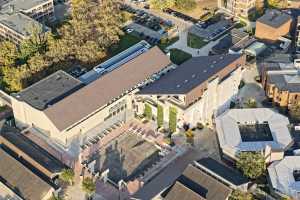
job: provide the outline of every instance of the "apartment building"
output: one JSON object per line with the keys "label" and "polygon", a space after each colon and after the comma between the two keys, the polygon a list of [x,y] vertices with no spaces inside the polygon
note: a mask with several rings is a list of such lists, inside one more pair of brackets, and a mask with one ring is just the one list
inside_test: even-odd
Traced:
{"label": "apartment building", "polygon": [[214,116],[225,111],[230,105],[231,101],[235,99],[238,92],[238,88],[242,75],[242,69],[245,64],[245,56],[238,54],[230,54],[226,55],[206,56],[192,58],[152,83],[149,84],[143,88],[136,94],[137,104],[137,114],[143,114],[146,103],[151,106],[153,115],[156,115],[158,106],[163,107],[165,125],[166,123],[166,127],[169,121],[169,114],[171,107],[177,110],[177,123],[178,127],[188,126],[193,127],[199,122],[212,125]]}
{"label": "apartment building", "polygon": [[49,31],[50,29],[42,24],[47,20],[51,21],[54,20],[54,7],[53,0],[43,0],[37,1],[31,0],[27,1],[19,0],[0,0],[0,37],[7,39],[17,44],[19,44],[21,41],[30,37],[31,26],[40,26],[45,31]]}
{"label": "apartment building", "polygon": [[[58,144],[67,149],[71,145],[74,140],[80,138],[78,144],[85,142],[94,132],[98,133],[118,122],[126,122],[133,118],[134,102],[134,95],[138,90],[139,87],[151,79],[152,75],[158,73],[170,65],[172,61],[157,47],[149,49],[140,49],[131,53],[123,52],[112,59],[110,66],[106,65],[104,71],[98,68],[96,70],[104,74],[91,82],[85,83],[77,79],[62,71],[59,71],[38,82],[18,93],[12,95],[11,99],[13,111],[17,126],[21,129],[30,127],[44,135],[50,138]],[[129,56],[121,59],[125,55]]]}
{"label": "apartment building", "polygon": [[255,12],[255,6],[256,0],[218,0],[218,7],[226,12],[227,12],[235,16],[240,17],[248,18],[248,16],[254,12]]}
{"label": "apartment building", "polygon": [[279,40],[280,38],[289,34],[292,22],[292,20],[291,16],[278,10],[273,9],[271,10],[267,10],[265,14],[256,21],[256,26],[255,37],[264,41],[273,43]]}
{"label": "apartment building", "polygon": [[263,66],[262,81],[267,97],[271,99],[273,102],[282,107],[290,108],[290,107],[299,103],[300,99],[300,72],[298,67],[296,67],[294,63],[263,63],[262,66]]}

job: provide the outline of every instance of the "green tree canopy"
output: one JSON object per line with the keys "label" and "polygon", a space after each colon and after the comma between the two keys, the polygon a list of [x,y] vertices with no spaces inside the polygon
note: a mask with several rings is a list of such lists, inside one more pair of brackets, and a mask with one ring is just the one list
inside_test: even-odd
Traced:
{"label": "green tree canopy", "polygon": [[96,190],[96,186],[94,181],[92,180],[94,179],[87,177],[89,178],[85,178],[82,182],[82,188],[84,192],[87,192],[85,193],[89,196],[93,194]]}
{"label": "green tree canopy", "polygon": [[169,110],[169,129],[171,133],[177,132],[176,131],[177,123],[177,111],[175,107],[170,107]]}
{"label": "green tree canopy", "polygon": [[150,4],[151,8],[161,10],[168,8],[170,8],[174,6],[175,5],[175,1],[177,0],[150,0]]}
{"label": "green tree canopy", "polygon": [[163,107],[160,105],[158,105],[157,108],[157,124],[159,128],[163,126],[164,118]]}
{"label": "green tree canopy", "polygon": [[59,177],[62,181],[70,183],[72,186],[73,180],[75,175],[73,170],[71,169],[64,169],[60,175]]}
{"label": "green tree canopy", "polygon": [[152,118],[152,109],[150,105],[146,103],[145,102],[144,116],[149,120],[153,119]]}
{"label": "green tree canopy", "polygon": [[1,43],[0,44],[0,66],[15,66],[16,64],[17,59],[19,58],[19,54],[17,48],[15,44],[9,41],[5,41]]}
{"label": "green tree canopy", "polygon": [[238,156],[237,166],[244,174],[246,176],[252,179],[253,179],[257,178],[265,173],[266,169],[266,165],[265,160],[263,156],[260,152],[240,152]]}
{"label": "green tree canopy", "polygon": [[252,194],[250,193],[245,192],[238,190],[234,190],[230,196],[229,195],[229,200],[252,200],[254,199]]}
{"label": "green tree canopy", "polygon": [[176,0],[175,5],[175,7],[181,10],[194,10],[192,9],[196,8],[196,4],[197,4],[195,0]]}

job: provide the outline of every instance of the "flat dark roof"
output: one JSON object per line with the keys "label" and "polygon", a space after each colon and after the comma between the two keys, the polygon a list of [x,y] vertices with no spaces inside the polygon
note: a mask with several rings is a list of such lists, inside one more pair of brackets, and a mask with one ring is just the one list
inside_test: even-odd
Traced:
{"label": "flat dark roof", "polygon": [[27,155],[46,169],[50,172],[55,174],[61,172],[66,166],[61,162],[42,148],[29,139],[17,130],[16,128],[3,124],[3,125],[0,132],[0,143],[2,139],[3,140],[8,142],[12,144],[21,151],[25,154]]}
{"label": "flat dark roof", "polygon": [[50,105],[52,105],[77,90],[84,85],[82,82],[63,71],[60,70],[56,72],[41,80],[40,81],[13,95],[17,99],[25,102],[37,109],[42,110],[46,109]]}
{"label": "flat dark roof", "polygon": [[238,171],[224,165],[224,164],[209,157],[205,157],[207,158],[203,158],[197,161],[197,163],[221,177],[228,181],[234,185],[238,186],[249,182],[247,178],[241,173]]}
{"label": "flat dark roof", "polygon": [[204,56],[198,57],[194,57],[189,60],[185,62],[175,69],[162,76],[156,81],[141,89],[140,94],[186,94],[194,88],[206,81],[210,78],[229,65],[241,57],[243,55],[237,54],[229,54],[227,55]]}
{"label": "flat dark roof", "polygon": [[204,199],[211,200],[226,200],[231,192],[231,189],[222,183],[213,178],[209,176],[199,169],[189,164],[183,173],[177,180],[166,195],[165,200],[200,200]]}
{"label": "flat dark roof", "polygon": [[291,16],[285,13],[278,10],[272,9],[271,10],[267,10],[265,14],[257,20],[257,21],[275,28],[277,28],[279,27],[290,20],[291,20]]}
{"label": "flat dark roof", "polygon": [[0,149],[0,181],[11,189],[20,196],[25,199],[35,200],[39,200],[43,199],[48,192],[53,189],[54,191],[54,187],[52,186],[37,175],[27,168],[21,163],[1,148]]}

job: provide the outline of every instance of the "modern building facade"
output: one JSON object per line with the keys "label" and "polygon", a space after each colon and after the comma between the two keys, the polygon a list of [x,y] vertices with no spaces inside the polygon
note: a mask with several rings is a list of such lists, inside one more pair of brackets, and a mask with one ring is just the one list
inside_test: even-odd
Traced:
{"label": "modern building facade", "polygon": [[218,0],[218,7],[231,14],[235,16],[240,17],[248,18],[249,15],[255,12],[255,6],[256,0]]}
{"label": "modern building facade", "polygon": [[49,199],[53,195],[57,195],[59,188],[55,185],[45,180],[40,176],[22,163],[6,151],[0,147],[0,178],[1,176],[0,183],[0,190],[1,192],[0,196],[2,200],[2,195],[6,195],[3,197],[9,197],[9,199],[17,200],[21,199],[40,200],[45,200]]}
{"label": "modern building facade", "polygon": [[263,70],[262,75],[262,82],[267,96],[270,100],[281,107],[291,108],[290,107],[298,104],[300,100],[300,74],[299,69],[295,63],[262,63]]}
{"label": "modern building facade", "polygon": [[201,123],[209,125],[213,125],[213,116],[223,112],[230,107],[231,100],[235,100],[242,75],[242,69],[245,64],[245,56],[237,54],[232,55],[205,56],[192,58],[176,68],[172,70],[154,82],[149,84],[143,88],[136,94],[137,102],[137,113],[140,115],[144,114],[145,104],[151,106],[153,115],[156,115],[158,106],[163,107],[164,119],[165,124],[168,124],[169,120],[169,115],[170,109],[177,110],[177,123],[178,127],[182,127],[185,125],[191,127],[196,126],[197,123]]}
{"label": "modern building facade", "polygon": [[285,36],[289,34],[292,22],[292,20],[291,16],[285,13],[278,10],[272,9],[271,10],[267,10],[265,14],[256,21],[256,24],[255,37],[262,40],[273,43],[277,41],[283,36]]}
{"label": "modern building facade", "polygon": [[26,1],[20,0],[6,0],[4,1],[0,1],[0,37],[7,39],[17,44],[19,44],[21,41],[30,37],[31,31],[30,29],[34,26],[40,26],[44,31],[48,31],[50,29],[42,24],[44,22],[48,20],[51,21],[55,19],[54,14],[54,5],[53,0],[42,0],[38,1],[30,0]]}

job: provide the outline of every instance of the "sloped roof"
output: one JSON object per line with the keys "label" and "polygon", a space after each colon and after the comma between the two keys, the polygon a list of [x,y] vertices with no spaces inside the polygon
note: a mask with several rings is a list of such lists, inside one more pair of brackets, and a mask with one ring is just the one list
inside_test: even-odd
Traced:
{"label": "sloped roof", "polygon": [[153,47],[153,48],[111,72],[101,77],[97,80],[75,92],[47,109],[43,111],[47,116],[57,128],[57,129],[61,131],[76,123],[107,104],[115,98],[116,98],[148,78],[153,74],[158,72],[167,66],[171,63],[170,59],[157,47]]}
{"label": "sloped roof", "polygon": [[300,192],[300,182],[295,180],[294,175],[293,177],[293,172],[300,169],[300,156],[287,156],[282,160],[280,161],[276,161],[269,166],[268,169],[268,173],[271,181],[272,187],[278,190],[282,193],[293,197],[297,199],[300,197],[298,196],[293,196],[296,194]]}
{"label": "sloped roof", "polygon": [[192,165],[188,165],[188,167],[184,170],[183,174],[179,177],[166,196],[165,200],[201,200],[205,199],[210,200],[223,200],[227,199],[231,192],[231,189],[215,179],[209,176],[203,172]]}
{"label": "sloped roof", "polygon": [[5,183],[5,185],[9,185],[17,194],[21,196],[25,199],[36,200],[41,200],[53,187],[39,177],[10,155],[0,148],[0,181]]}
{"label": "sloped roof", "polygon": [[[258,151],[264,149],[268,145],[275,149],[285,149],[292,141],[290,133],[288,129],[289,122],[288,118],[268,108],[256,108],[252,109],[231,109],[222,114],[216,118],[216,128],[219,141],[221,148],[231,152],[248,151]],[[259,141],[243,142],[240,133],[239,127],[239,123],[243,124],[247,124],[256,123],[256,122],[261,123],[267,122],[271,131],[273,139],[272,141]]]}
{"label": "sloped roof", "polygon": [[162,76],[156,81],[141,89],[140,94],[185,94],[194,88],[206,81],[235,61],[241,58],[242,55],[238,54],[229,54],[227,55],[203,56],[198,57],[194,57],[185,62],[175,69]]}

